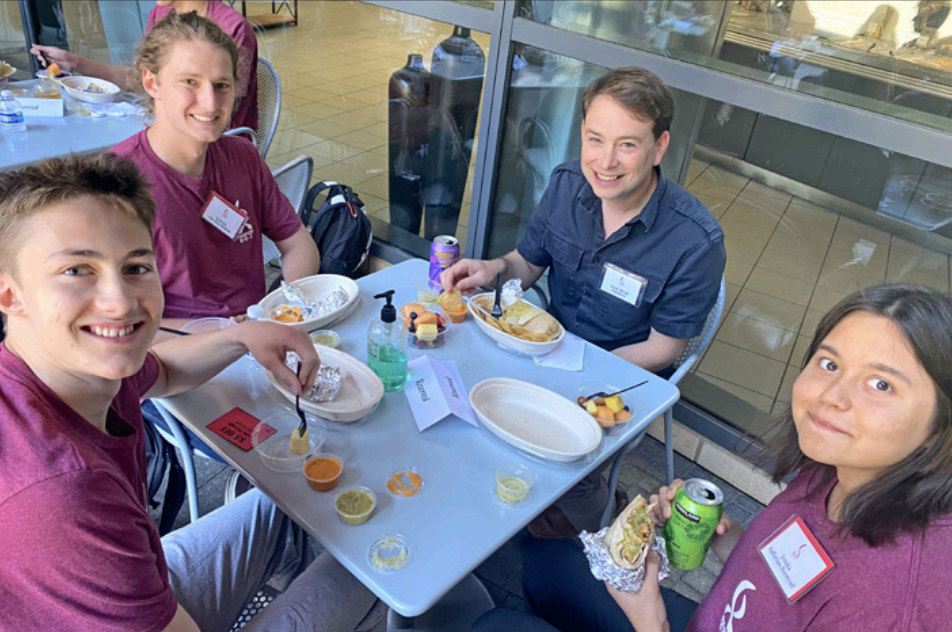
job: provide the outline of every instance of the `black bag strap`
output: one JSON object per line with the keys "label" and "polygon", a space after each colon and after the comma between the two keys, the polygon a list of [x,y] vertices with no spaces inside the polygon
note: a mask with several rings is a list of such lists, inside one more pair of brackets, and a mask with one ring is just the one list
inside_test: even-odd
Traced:
{"label": "black bag strap", "polygon": [[[335,181],[321,181],[312,186],[308,191],[305,200],[304,207],[304,211],[302,215],[302,221],[305,226],[309,226],[311,218],[311,214],[314,210],[314,204],[320,194],[329,189],[343,186]],[[328,199],[333,196],[334,191],[328,192]]]}

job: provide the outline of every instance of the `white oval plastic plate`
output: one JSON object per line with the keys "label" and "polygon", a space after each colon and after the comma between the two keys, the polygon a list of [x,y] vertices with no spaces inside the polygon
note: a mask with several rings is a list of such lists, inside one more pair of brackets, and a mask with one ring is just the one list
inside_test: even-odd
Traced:
{"label": "white oval plastic plate", "polygon": [[560,324],[560,333],[554,340],[547,342],[535,342],[524,340],[495,328],[484,321],[480,314],[480,307],[475,303],[475,299],[484,296],[494,296],[493,292],[482,293],[468,298],[468,307],[478,328],[489,337],[503,346],[522,354],[534,356],[548,353],[556,348],[561,342],[565,334],[565,328]]}
{"label": "white oval plastic plate", "polygon": [[[290,326],[305,328],[309,331],[324,328],[348,315],[356,305],[359,295],[359,288],[353,280],[342,275],[324,274],[305,277],[293,282],[294,286],[300,289],[306,300],[316,303],[339,288],[343,288],[348,293],[349,297],[346,303],[336,310],[324,316],[299,323],[278,323]],[[272,322],[278,322],[270,318],[271,311],[286,302],[284,294],[280,288],[266,295],[258,304],[264,311],[264,315]]]}
{"label": "white oval plastic plate", "polygon": [[[59,80],[60,85],[64,88],[71,97],[80,101],[91,103],[108,103],[116,100],[120,93],[119,87],[112,83],[101,79],[90,77],[86,77],[73,76]],[[94,84],[104,91],[97,93],[92,92],[88,92],[83,89],[90,84]]]}
{"label": "white oval plastic plate", "polygon": [[602,439],[602,430],[591,416],[576,404],[553,392],[533,384],[509,378],[491,378],[478,383],[470,390],[469,399],[479,421],[489,430],[508,443],[527,452],[553,461],[568,462],[578,460],[598,448]]}
{"label": "white oval plastic plate", "polygon": [[[327,420],[343,423],[353,422],[361,419],[370,413],[384,395],[384,386],[379,377],[365,364],[353,357],[341,351],[315,345],[322,363],[341,368],[342,378],[340,391],[332,401],[323,403],[316,403],[302,397],[300,401],[301,408]],[[270,371],[265,371],[267,378],[276,389],[293,404],[295,397],[285,386],[278,381]]]}

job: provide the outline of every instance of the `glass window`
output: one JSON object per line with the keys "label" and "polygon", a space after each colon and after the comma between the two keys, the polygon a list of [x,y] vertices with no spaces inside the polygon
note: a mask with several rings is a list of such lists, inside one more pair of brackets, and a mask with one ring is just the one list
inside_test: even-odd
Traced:
{"label": "glass window", "polygon": [[518,14],[522,17],[553,26],[640,49],[681,58],[691,58],[713,54],[718,25],[724,12],[724,2],[718,0],[662,1],[632,2],[628,0],[521,0]]}
{"label": "glass window", "polygon": [[[858,289],[883,282],[911,282],[949,291],[952,244],[952,172],[946,168],[731,106],[707,102],[696,151],[683,183],[715,213],[725,233],[728,260],[725,272],[727,295],[725,316],[713,343],[694,371],[696,376],[733,394],[763,411],[776,411],[786,407],[809,342],[821,316],[841,299]],[[746,418],[728,409],[719,410],[716,402],[704,402],[707,408],[755,433],[762,430],[756,417]]]}
{"label": "glass window", "polygon": [[782,87],[946,130],[952,130],[952,20],[947,20],[952,6],[948,0],[891,0],[735,0],[720,2],[666,0],[639,2],[615,1],[521,0],[520,15],[533,20]]}
{"label": "glass window", "polygon": [[[490,42],[487,34],[362,3],[326,2],[300,2],[298,26],[259,32],[260,53],[274,63],[282,80],[282,116],[267,162],[274,168],[304,153],[315,159],[314,180],[336,180],[354,187],[374,219],[390,224],[390,230],[430,238],[442,234],[456,235],[465,249],[486,56]],[[318,54],[314,42],[321,42]]]}

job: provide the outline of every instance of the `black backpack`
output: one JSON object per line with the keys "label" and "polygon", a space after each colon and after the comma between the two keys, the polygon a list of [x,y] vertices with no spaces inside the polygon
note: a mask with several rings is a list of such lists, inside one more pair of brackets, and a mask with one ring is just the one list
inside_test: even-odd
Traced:
{"label": "black backpack", "polygon": [[[344,275],[355,278],[360,267],[369,255],[372,242],[372,227],[363,203],[351,187],[330,181],[316,183],[307,193],[302,220],[309,230],[318,248],[321,260],[319,272]],[[323,203],[316,211],[314,206],[323,191],[328,191]]]}

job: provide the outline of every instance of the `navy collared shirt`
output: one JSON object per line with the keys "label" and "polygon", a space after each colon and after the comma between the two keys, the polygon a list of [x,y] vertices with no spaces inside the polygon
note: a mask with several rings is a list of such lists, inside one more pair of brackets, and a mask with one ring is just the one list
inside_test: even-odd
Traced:
{"label": "navy collared shirt", "polygon": [[[531,264],[549,268],[550,312],[571,332],[607,350],[647,340],[652,328],[667,336],[684,340],[699,335],[716,300],[726,260],[723,233],[718,222],[697,198],[676,183],[665,179],[657,167],[657,186],[641,213],[605,239],[601,202],[587,182],[577,159],[558,166],[516,249]],[[605,268],[608,262],[648,280],[640,306],[636,307],[600,289]]]}

